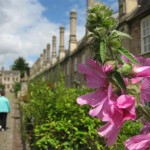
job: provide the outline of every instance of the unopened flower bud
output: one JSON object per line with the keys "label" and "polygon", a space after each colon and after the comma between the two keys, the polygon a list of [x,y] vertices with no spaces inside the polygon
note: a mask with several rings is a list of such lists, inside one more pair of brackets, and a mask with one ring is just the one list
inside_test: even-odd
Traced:
{"label": "unopened flower bud", "polygon": [[124,63],[126,64],[123,64],[122,68],[119,69],[121,73],[123,76],[127,76],[131,74],[132,70],[132,65],[128,63]]}
{"label": "unopened flower bud", "polygon": [[109,73],[115,70],[117,65],[116,61],[112,60],[108,60],[110,61],[106,61],[106,63],[104,65],[104,71],[105,73]]}

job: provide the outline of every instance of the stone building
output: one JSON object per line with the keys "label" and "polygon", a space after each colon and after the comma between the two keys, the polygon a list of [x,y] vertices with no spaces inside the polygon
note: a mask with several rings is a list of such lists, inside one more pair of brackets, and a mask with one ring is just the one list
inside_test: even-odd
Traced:
{"label": "stone building", "polygon": [[5,91],[9,91],[13,89],[13,85],[17,82],[20,82],[20,72],[19,71],[11,70],[6,70],[2,69],[0,72],[0,84],[5,85]]}
{"label": "stone building", "polygon": [[[65,33],[65,29],[62,25],[60,28],[59,45],[59,54],[57,57],[56,52],[56,43],[57,37],[54,35],[52,38],[52,46],[48,43],[46,49],[43,50],[43,52],[31,68],[30,71],[30,80],[40,77],[44,78],[46,80],[56,81],[57,79],[58,70],[64,74],[65,76],[65,81],[67,86],[70,86],[75,85],[80,83],[81,77],[78,73],[77,70],[77,64],[81,63],[85,63],[86,59],[90,58],[92,57],[92,53],[89,47],[90,47],[88,43],[90,42],[90,41],[84,38],[86,35],[80,40],[81,41],[77,41],[76,36],[76,28],[77,12],[73,9],[70,13],[70,28],[69,45],[69,49],[66,50],[64,46]],[[87,0],[87,6],[88,8],[91,4],[93,0]],[[51,53],[51,59],[50,56],[50,51]],[[85,33],[88,34],[88,32]],[[49,49],[52,48],[52,50]]]}
{"label": "stone building", "polygon": [[128,33],[132,38],[132,40],[126,39],[124,43],[125,47],[131,52],[135,55],[139,55],[150,56],[150,0],[119,0],[119,29],[120,31]]}
{"label": "stone building", "polygon": [[[64,73],[65,77],[65,82],[67,86],[77,86],[84,83],[83,78],[77,71],[77,64],[81,63],[85,63],[86,59],[92,58],[91,42],[90,39],[84,38],[88,35],[88,31],[86,31],[86,35],[79,41],[76,40],[76,26],[77,12],[73,11],[70,14],[70,31],[69,48],[67,51],[64,47],[64,37],[65,29],[62,25],[60,28],[59,47],[59,54],[60,55],[56,56],[56,36],[53,36],[52,41],[52,48],[51,59],[50,56],[50,44],[47,44],[47,48],[43,50],[43,52],[38,59],[31,68],[30,73],[30,80],[41,77],[46,80],[55,81],[57,80],[58,69],[59,70]],[[124,41],[124,46],[131,52],[136,55],[144,55],[148,56],[150,49],[150,0],[118,0],[119,4],[119,23],[118,28],[120,31],[128,33],[133,39],[128,41],[128,39]],[[87,8],[92,4],[93,0],[87,0]]]}

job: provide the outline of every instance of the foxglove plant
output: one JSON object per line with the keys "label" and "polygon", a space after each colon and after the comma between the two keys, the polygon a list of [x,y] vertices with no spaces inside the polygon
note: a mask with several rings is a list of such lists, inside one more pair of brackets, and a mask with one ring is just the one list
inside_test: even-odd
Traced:
{"label": "foxglove plant", "polygon": [[[141,57],[136,57],[129,53],[122,45],[123,37],[132,38],[126,34],[116,30],[117,22],[112,15],[112,11],[104,5],[100,3],[95,2],[88,11],[87,24],[87,28],[90,32],[89,38],[90,36],[92,39],[91,48],[95,54],[93,59],[88,60],[85,64],[78,64],[78,71],[83,74],[87,83],[86,86],[95,90],[94,92],[83,95],[77,98],[77,103],[81,105],[85,105],[86,104],[91,106],[89,113],[90,116],[96,117],[102,121],[107,123],[98,130],[98,134],[105,138],[108,145],[113,145],[116,141],[119,133],[124,123],[129,120],[135,120],[144,119],[146,123],[140,134],[130,138],[125,143],[126,148],[129,150],[142,150],[150,148],[150,107],[145,106],[145,102],[150,101],[150,58],[145,59]],[[148,132],[143,132],[148,130]]]}

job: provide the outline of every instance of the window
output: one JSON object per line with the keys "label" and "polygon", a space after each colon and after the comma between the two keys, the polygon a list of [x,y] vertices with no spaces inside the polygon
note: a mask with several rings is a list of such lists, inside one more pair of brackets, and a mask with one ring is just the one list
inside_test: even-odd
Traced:
{"label": "window", "polygon": [[74,60],[74,71],[77,71],[77,56]]}
{"label": "window", "polygon": [[150,52],[150,14],[149,16],[141,20],[141,52],[144,53]]}

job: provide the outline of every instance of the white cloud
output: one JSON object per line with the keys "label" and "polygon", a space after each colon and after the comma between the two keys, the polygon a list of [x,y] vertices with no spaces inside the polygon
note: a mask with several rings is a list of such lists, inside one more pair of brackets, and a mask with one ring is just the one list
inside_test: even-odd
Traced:
{"label": "white cloud", "polygon": [[[56,35],[57,39],[56,44],[57,42],[57,49],[58,51],[59,43],[59,28],[61,24],[61,22],[57,24],[49,21],[46,17],[42,16],[45,9],[38,1],[39,0],[0,0],[0,15],[1,13],[0,22],[0,67],[4,66],[5,68],[9,68],[9,65],[13,65],[12,64],[16,58],[20,56],[25,58],[30,65],[30,66],[39,58],[41,53],[43,53],[43,49],[46,48],[47,43],[51,44],[52,40],[52,35]],[[77,40],[80,40],[85,33],[85,20],[86,10],[85,1],[83,0],[82,1],[77,0],[72,2],[80,3],[80,6],[76,5],[71,6],[70,10],[74,8],[76,9],[77,13]],[[65,27],[65,49],[69,48],[68,47],[69,41],[70,28],[69,21],[70,17],[69,16],[70,12],[66,12],[68,14],[65,19],[68,19],[68,23]],[[117,4],[115,3],[111,6],[115,8]]]}
{"label": "white cloud", "polygon": [[[52,39],[52,35],[56,35],[57,37],[57,47],[58,49],[59,41],[59,27],[61,23],[60,21],[60,24],[56,24],[52,22],[50,22],[47,18],[43,16],[44,7],[36,0],[1,0],[0,3],[0,15],[1,13],[0,22],[0,67],[5,66],[5,68],[8,68],[14,61],[14,60],[20,56],[24,57],[31,66],[40,55],[43,51],[44,48],[46,48],[46,44],[49,43],[51,44]],[[70,29],[68,24],[65,28],[66,28],[65,39],[65,48],[68,48],[69,35]],[[85,33],[81,34],[81,28],[85,27],[79,26],[78,39],[82,37]],[[68,19],[69,21],[69,16]]]}

